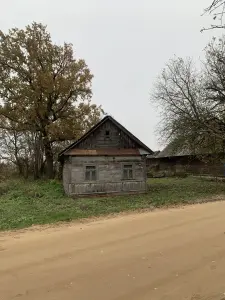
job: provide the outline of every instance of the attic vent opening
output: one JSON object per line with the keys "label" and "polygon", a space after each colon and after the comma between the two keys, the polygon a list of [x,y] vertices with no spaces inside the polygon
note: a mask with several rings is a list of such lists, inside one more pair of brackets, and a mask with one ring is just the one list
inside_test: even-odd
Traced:
{"label": "attic vent opening", "polygon": [[105,132],[105,138],[108,139],[110,138],[110,132],[111,131],[107,130]]}

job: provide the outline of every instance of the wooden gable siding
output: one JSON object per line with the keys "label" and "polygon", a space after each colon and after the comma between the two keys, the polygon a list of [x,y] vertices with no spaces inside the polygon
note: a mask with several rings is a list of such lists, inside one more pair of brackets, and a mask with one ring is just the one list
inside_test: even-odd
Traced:
{"label": "wooden gable siding", "polygon": [[[82,149],[90,149],[109,148],[136,148],[138,147],[134,141],[126,134],[123,132],[117,127],[109,120],[103,124],[95,131],[85,139],[77,146],[77,148]],[[107,136],[106,134],[108,131],[109,135]]]}

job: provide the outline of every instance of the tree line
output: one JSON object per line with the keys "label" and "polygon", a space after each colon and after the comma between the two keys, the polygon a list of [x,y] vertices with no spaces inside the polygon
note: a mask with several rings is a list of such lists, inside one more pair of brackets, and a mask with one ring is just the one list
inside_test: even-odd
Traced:
{"label": "tree line", "polygon": [[13,28],[6,33],[0,32],[0,160],[2,165],[7,162],[15,166],[20,175],[25,177],[32,176],[36,178],[42,177],[53,178],[57,170],[57,154],[69,143],[79,137],[99,120],[103,112],[101,107],[92,103],[91,99],[92,95],[91,84],[93,76],[84,60],[76,58],[72,44],[66,43],[60,45],[54,44],[46,27],[42,24],[35,22],[23,29]]}

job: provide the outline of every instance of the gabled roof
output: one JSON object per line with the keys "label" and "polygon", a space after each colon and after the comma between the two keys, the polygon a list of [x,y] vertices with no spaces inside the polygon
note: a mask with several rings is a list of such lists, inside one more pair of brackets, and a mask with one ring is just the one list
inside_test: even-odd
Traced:
{"label": "gabled roof", "polygon": [[73,143],[65,149],[59,154],[59,158],[60,157],[63,155],[69,150],[75,147],[84,140],[90,135],[107,121],[110,121],[123,132],[129,136],[140,148],[142,148],[150,154],[151,154],[154,152],[149,148],[136,137],[118,122],[112,117],[110,116],[106,116],[94,126],[86,133],[79,139],[75,142]]}

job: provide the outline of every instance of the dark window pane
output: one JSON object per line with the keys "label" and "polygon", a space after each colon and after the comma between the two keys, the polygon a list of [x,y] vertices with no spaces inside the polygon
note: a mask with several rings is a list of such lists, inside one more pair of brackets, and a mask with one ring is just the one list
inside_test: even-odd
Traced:
{"label": "dark window pane", "polygon": [[94,180],[92,181],[96,180],[96,170],[94,170],[93,172],[92,170],[91,176],[91,180]]}
{"label": "dark window pane", "polygon": [[86,171],[95,170],[97,168],[94,166],[86,166]]}
{"label": "dark window pane", "polygon": [[124,169],[132,169],[132,165],[124,165]]}
{"label": "dark window pane", "polygon": [[90,180],[90,172],[88,171],[86,171],[86,175],[85,178],[86,180]]}
{"label": "dark window pane", "polygon": [[133,179],[133,170],[131,169],[127,172],[129,172],[128,175],[129,173],[128,178],[129,179]]}

